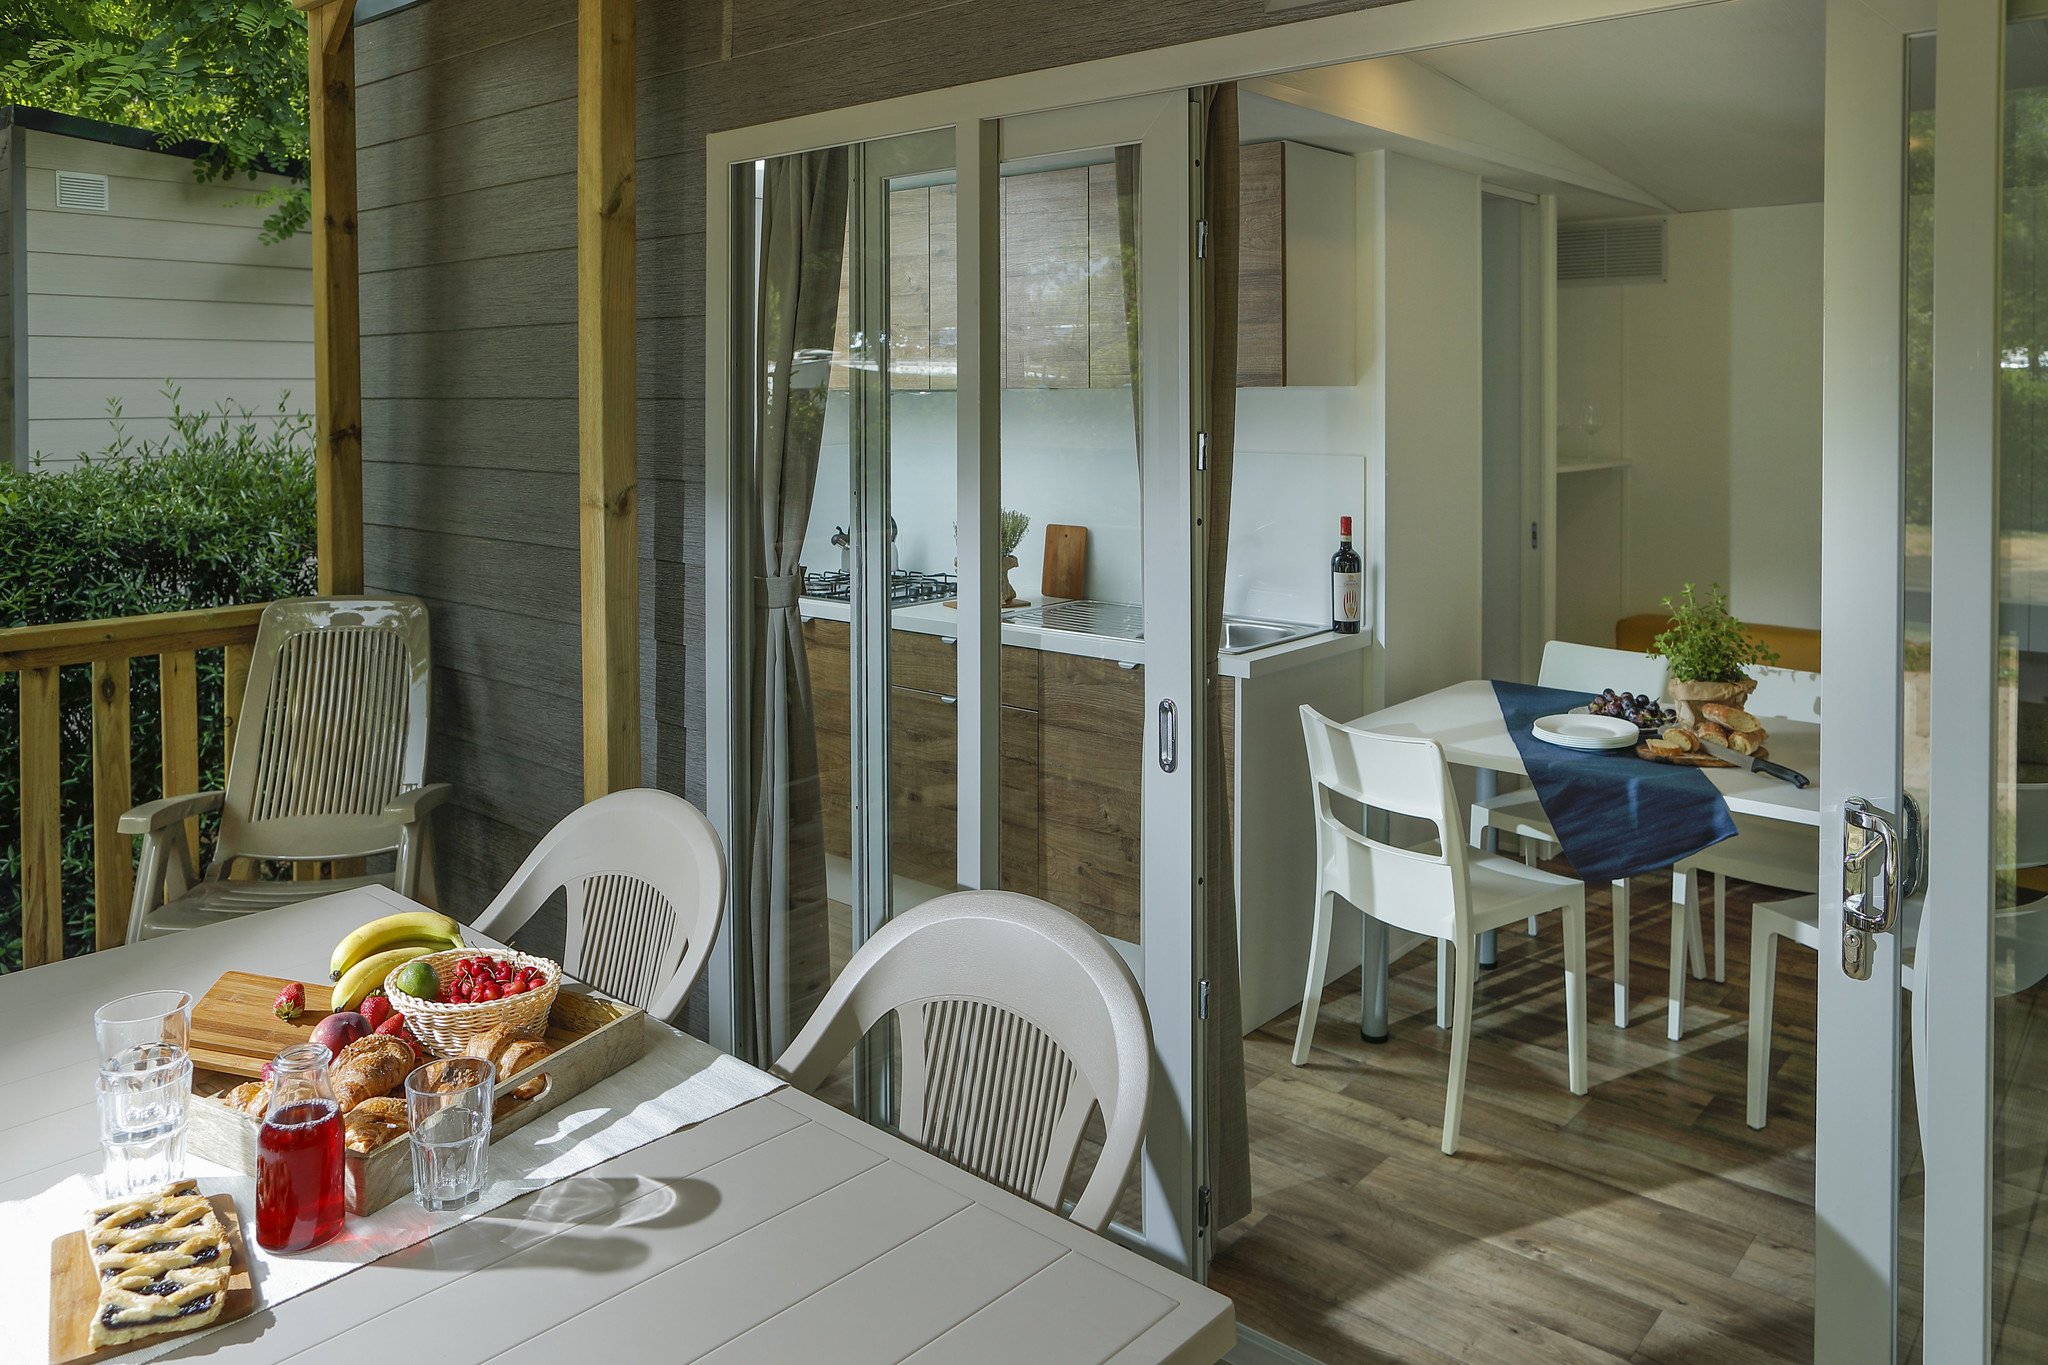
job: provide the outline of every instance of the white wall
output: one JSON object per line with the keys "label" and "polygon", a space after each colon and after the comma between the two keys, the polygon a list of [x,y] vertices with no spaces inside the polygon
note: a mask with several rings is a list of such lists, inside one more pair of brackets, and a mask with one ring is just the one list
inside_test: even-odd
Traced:
{"label": "white wall", "polygon": [[[158,437],[168,431],[165,381],[179,385],[186,410],[232,404],[273,415],[283,393],[295,412],[313,409],[310,237],[267,246],[258,237],[266,209],[249,202],[252,183],[197,184],[188,159],[29,129],[26,137],[28,441],[48,467],[105,447],[113,433],[107,421],[107,400],[120,399],[129,436]],[[108,175],[109,212],[58,210],[54,182],[59,169]]]}
{"label": "white wall", "polygon": [[[1566,286],[1558,290],[1558,390],[1560,463],[1592,457],[1628,459],[1626,543],[1620,541],[1619,477],[1603,473],[1570,473],[1559,480],[1559,635],[1609,645],[1617,617],[1654,610],[1686,581],[1723,583],[1739,616],[1767,624],[1819,626],[1819,418],[1821,211],[1817,204],[1677,215],[1669,219],[1667,280],[1660,284]],[[1597,405],[1601,426],[1590,438],[1580,424],[1587,400]]]}

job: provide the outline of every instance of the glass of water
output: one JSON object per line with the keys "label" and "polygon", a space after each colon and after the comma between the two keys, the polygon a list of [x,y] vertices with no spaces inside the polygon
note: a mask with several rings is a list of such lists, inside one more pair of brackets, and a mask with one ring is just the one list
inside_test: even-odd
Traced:
{"label": "glass of water", "polygon": [[415,1198],[422,1207],[432,1212],[463,1207],[479,1199],[487,1172],[495,1071],[491,1062],[465,1058],[431,1061],[415,1069],[406,1081],[406,1097],[411,1135]]}
{"label": "glass of water", "polygon": [[184,1049],[162,1041],[131,1046],[117,1057],[103,1061],[97,1079],[101,1141],[105,1160],[103,1183],[106,1198],[113,1199],[157,1187],[180,1178],[184,1172],[187,1111],[191,1088],[192,1064]]}
{"label": "glass of water", "polygon": [[136,1048],[152,1044],[168,1044],[184,1054],[189,1045],[192,998],[187,992],[176,990],[152,990],[129,995],[104,1004],[95,1012],[94,1021],[100,1061],[103,1068]]}

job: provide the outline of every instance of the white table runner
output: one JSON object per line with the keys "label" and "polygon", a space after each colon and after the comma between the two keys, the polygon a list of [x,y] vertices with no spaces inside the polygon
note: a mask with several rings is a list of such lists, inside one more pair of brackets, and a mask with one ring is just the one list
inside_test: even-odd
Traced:
{"label": "white table runner", "polygon": [[[367,1218],[350,1217],[341,1235],[318,1249],[273,1257],[254,1243],[254,1179],[208,1162],[188,1159],[187,1174],[198,1180],[203,1193],[233,1195],[251,1256],[259,1309],[267,1309],[440,1232],[688,1126],[702,1122],[780,1088],[785,1082],[650,1019],[647,1052],[641,1059],[490,1146],[490,1179],[479,1201],[459,1211],[428,1213],[406,1196]],[[73,1175],[35,1197],[0,1205],[0,1283],[39,1287],[50,1283],[50,1242],[64,1232],[82,1228],[84,1209],[100,1201],[98,1177]],[[39,1362],[48,1360],[45,1309],[0,1338],[0,1357]],[[119,1360],[148,1361],[207,1335],[194,1331],[143,1344]]]}

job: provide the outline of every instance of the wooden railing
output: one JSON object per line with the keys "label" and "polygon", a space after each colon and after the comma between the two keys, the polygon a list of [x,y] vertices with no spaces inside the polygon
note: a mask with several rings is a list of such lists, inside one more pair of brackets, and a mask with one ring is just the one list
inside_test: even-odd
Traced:
{"label": "wooden railing", "polygon": [[[180,612],[0,630],[0,675],[19,674],[19,726],[22,952],[24,968],[62,959],[65,939],[62,891],[62,755],[60,669],[88,665],[92,672],[91,731],[92,831],[96,948],[120,947],[126,936],[133,877],[133,840],[118,831],[119,817],[134,804],[131,752],[130,664],[140,656],[159,660],[163,795],[182,795],[200,790],[201,770],[197,651],[223,648],[224,753],[230,753],[257,629],[265,604],[257,603]],[[187,823],[186,838],[196,856],[199,832],[196,819]]]}

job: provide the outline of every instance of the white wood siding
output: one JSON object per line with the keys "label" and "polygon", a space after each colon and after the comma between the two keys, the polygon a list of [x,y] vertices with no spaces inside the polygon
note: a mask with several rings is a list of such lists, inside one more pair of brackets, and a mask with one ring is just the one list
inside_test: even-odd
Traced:
{"label": "white wood siding", "polygon": [[[107,405],[118,400],[129,436],[157,438],[168,430],[166,385],[176,385],[186,410],[220,404],[275,415],[282,397],[293,412],[308,411],[313,402],[310,238],[266,246],[258,234],[267,208],[249,201],[258,188],[282,182],[274,176],[200,185],[185,158],[28,130],[23,200],[27,225],[26,390],[29,448],[47,469],[103,447],[112,436]],[[65,211],[55,207],[56,172],[61,169],[108,176],[110,211]]]}

